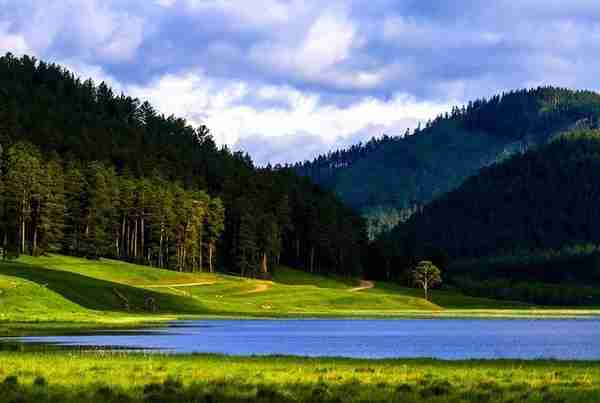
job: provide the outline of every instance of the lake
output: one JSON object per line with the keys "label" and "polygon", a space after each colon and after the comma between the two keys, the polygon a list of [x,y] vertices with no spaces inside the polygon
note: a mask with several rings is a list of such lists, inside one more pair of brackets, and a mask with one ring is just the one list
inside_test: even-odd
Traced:
{"label": "lake", "polygon": [[434,320],[312,320],[205,320],[176,322],[162,328],[119,331],[96,331],[90,334],[66,335],[49,335],[0,339],[5,346],[18,344],[23,347],[58,346],[69,348],[92,348],[137,350],[172,353],[219,353],[233,355],[292,355],[317,357],[330,356],[361,358],[407,358],[428,357],[448,360],[513,358],[518,359],[550,358],[567,360],[600,360],[600,319],[546,320],[466,320],[462,319]]}

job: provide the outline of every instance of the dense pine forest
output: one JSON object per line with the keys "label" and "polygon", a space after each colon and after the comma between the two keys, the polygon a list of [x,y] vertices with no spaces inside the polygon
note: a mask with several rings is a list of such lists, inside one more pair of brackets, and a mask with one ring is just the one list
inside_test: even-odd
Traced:
{"label": "dense pine forest", "polygon": [[411,133],[393,137],[386,136],[345,150],[333,152],[315,159],[295,166],[296,171],[333,190],[347,203],[364,213],[368,220],[371,238],[407,219],[426,203],[461,184],[466,178],[477,173],[479,169],[536,145],[543,144],[557,134],[577,127],[588,128],[597,126],[600,113],[600,94],[588,91],[578,91],[549,87],[541,87],[536,89],[514,91],[471,102],[462,107],[455,107],[448,113],[439,116]]}
{"label": "dense pine forest", "polygon": [[24,253],[38,255],[54,251],[92,258],[110,257],[182,271],[225,270],[247,276],[268,277],[277,264],[283,263],[314,272],[354,275],[362,271],[361,259],[366,240],[364,221],[337,198],[288,169],[256,168],[248,155],[216,146],[206,126],[193,127],[183,119],[161,114],[148,103],[114,92],[104,83],[96,84],[91,80],[82,80],[60,66],[43,62],[27,56],[20,58],[8,54],[0,58],[0,130],[1,162],[0,237],[4,258]]}
{"label": "dense pine forest", "polygon": [[[446,269],[446,275],[465,290],[480,295],[530,300],[539,303],[575,304],[600,302],[600,295],[588,286],[600,283],[600,212],[598,208],[600,201],[600,130],[576,130],[552,139],[548,144],[511,157],[502,162],[483,169],[455,190],[441,196],[425,206],[406,222],[378,240],[376,248],[382,260],[382,265],[403,266],[422,257],[431,258]],[[547,283],[532,291],[532,282]],[[563,286],[554,289],[551,284]]]}
{"label": "dense pine forest", "polygon": [[[600,303],[600,294],[580,285],[600,282],[600,234],[598,230],[600,191],[595,179],[599,168],[600,134],[596,129],[600,112],[600,94],[546,87],[509,93],[459,107],[401,138],[387,136],[292,167],[256,168],[248,155],[216,145],[207,126],[193,127],[183,119],[158,113],[150,104],[112,91],[106,84],[83,81],[60,66],[9,54],[0,58],[0,253],[5,260],[22,254],[40,255],[57,252],[94,259],[106,257],[180,271],[224,271],[251,277],[269,278],[280,263],[315,273],[363,276],[411,285],[410,271],[420,259],[432,260],[442,270],[445,284],[474,295],[562,304]],[[367,212],[368,224],[356,211]],[[335,193],[352,204],[347,206]]]}

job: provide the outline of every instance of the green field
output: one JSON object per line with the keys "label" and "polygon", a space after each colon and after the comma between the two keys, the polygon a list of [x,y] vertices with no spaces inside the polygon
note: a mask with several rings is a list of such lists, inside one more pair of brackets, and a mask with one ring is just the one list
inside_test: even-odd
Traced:
{"label": "green field", "polygon": [[[18,346],[4,345],[4,350],[18,350],[0,352],[0,402],[270,402],[522,402],[575,402],[600,401],[600,363],[495,361],[448,362],[427,360],[386,360],[316,359],[285,357],[245,358],[208,355],[189,355],[175,356],[72,351],[63,352],[45,348],[41,352],[24,351]],[[7,335],[53,329],[73,330],[109,326],[131,326],[180,318],[205,317],[457,317],[461,316],[502,317],[559,317],[595,314],[595,311],[546,310],[524,305],[468,297],[448,291],[435,291],[431,302],[425,301],[418,290],[383,283],[371,284],[349,279],[316,276],[282,267],[277,270],[273,281],[254,280],[218,274],[174,272],[108,260],[93,261],[56,255],[42,258],[23,257],[16,261],[0,263],[0,333]]]}
{"label": "green field", "polygon": [[361,289],[357,280],[316,276],[282,267],[277,269],[273,281],[254,280],[219,274],[199,273],[182,273],[108,260],[93,261],[84,259],[56,255],[42,258],[23,257],[15,261],[0,263],[0,330],[5,333],[18,328],[28,329],[68,326],[72,324],[94,326],[119,326],[193,316],[212,317],[220,316],[237,317],[449,317],[465,316],[502,317],[537,316],[570,316],[596,314],[594,310],[541,310],[527,305],[470,297],[447,291],[433,291],[431,302],[423,299],[420,290],[400,287],[392,284],[378,283],[372,288]]}
{"label": "green field", "polygon": [[540,361],[475,361],[447,362],[428,360],[394,360],[376,361],[341,359],[316,359],[285,357],[246,358],[206,355],[184,356],[84,353],[0,353],[0,401],[27,402],[313,402],[534,402],[600,402],[600,363]]}

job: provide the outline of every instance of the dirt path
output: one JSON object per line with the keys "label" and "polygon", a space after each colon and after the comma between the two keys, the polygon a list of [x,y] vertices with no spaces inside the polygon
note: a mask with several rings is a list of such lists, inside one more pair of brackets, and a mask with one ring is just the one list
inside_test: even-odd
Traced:
{"label": "dirt path", "polygon": [[371,289],[375,286],[375,283],[372,281],[364,280],[360,280],[359,286],[351,289],[348,291],[352,292],[356,292],[364,290]]}
{"label": "dirt path", "polygon": [[239,294],[244,294],[244,295],[248,294],[252,294],[264,292],[270,289],[272,285],[268,284],[258,284],[254,289],[242,292]]}
{"label": "dirt path", "polygon": [[171,284],[151,285],[141,285],[141,287],[152,288],[171,288],[188,287],[201,286],[208,285],[212,285],[216,283],[216,281],[207,281],[203,282],[191,283]]}

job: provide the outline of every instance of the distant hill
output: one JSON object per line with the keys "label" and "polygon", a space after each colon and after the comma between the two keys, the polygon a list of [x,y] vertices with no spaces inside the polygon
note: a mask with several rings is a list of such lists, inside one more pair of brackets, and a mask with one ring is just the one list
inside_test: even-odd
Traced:
{"label": "distant hill", "polygon": [[106,83],[78,77],[61,66],[26,56],[18,58],[8,53],[0,59],[0,255],[39,254],[56,251],[78,256],[117,258],[182,271],[223,270],[249,276],[269,276],[270,268],[280,263],[316,272],[355,275],[362,271],[361,254],[365,238],[363,220],[336,197],[287,169],[256,169],[248,155],[216,146],[207,126],[193,127],[183,118],[163,115],[150,104],[123,94],[116,94]]}
{"label": "distant hill", "polygon": [[543,144],[559,133],[575,128],[596,128],[600,114],[600,94],[588,91],[575,91],[559,88],[541,87],[536,89],[515,91],[472,102],[461,108],[455,107],[451,112],[438,117],[413,133],[400,137],[386,137],[329,154],[295,166],[296,171],[333,190],[346,202],[371,218],[371,232],[392,227],[399,221],[406,219],[423,205],[438,196],[455,188],[481,168],[502,160],[513,154],[525,151],[532,146]]}
{"label": "distant hill", "polygon": [[[425,258],[436,260],[444,268],[445,276],[465,288],[478,290],[475,295],[491,297],[503,297],[496,292],[503,288],[502,294],[513,297],[522,284],[533,282],[578,286],[573,289],[547,292],[526,290],[516,298],[538,303],[577,304],[588,302],[589,295],[574,296],[573,291],[600,282],[600,130],[577,130],[552,139],[548,144],[511,157],[504,161],[482,169],[480,173],[468,179],[456,189],[435,199],[414,215],[378,241],[380,254],[389,261],[396,277],[401,276],[402,267],[410,266],[409,262]],[[473,279],[489,281],[484,285],[474,286]],[[510,284],[493,283],[499,279],[508,280]]]}
{"label": "distant hill", "polygon": [[443,249],[453,258],[480,257],[519,250],[556,249],[569,244],[579,243],[600,244],[600,131],[596,130],[582,130],[566,134],[553,140],[548,144],[520,155],[516,155],[501,163],[485,168],[478,174],[466,180],[461,186],[429,203],[406,223],[395,230],[394,234],[410,237],[416,244],[432,246]]}

